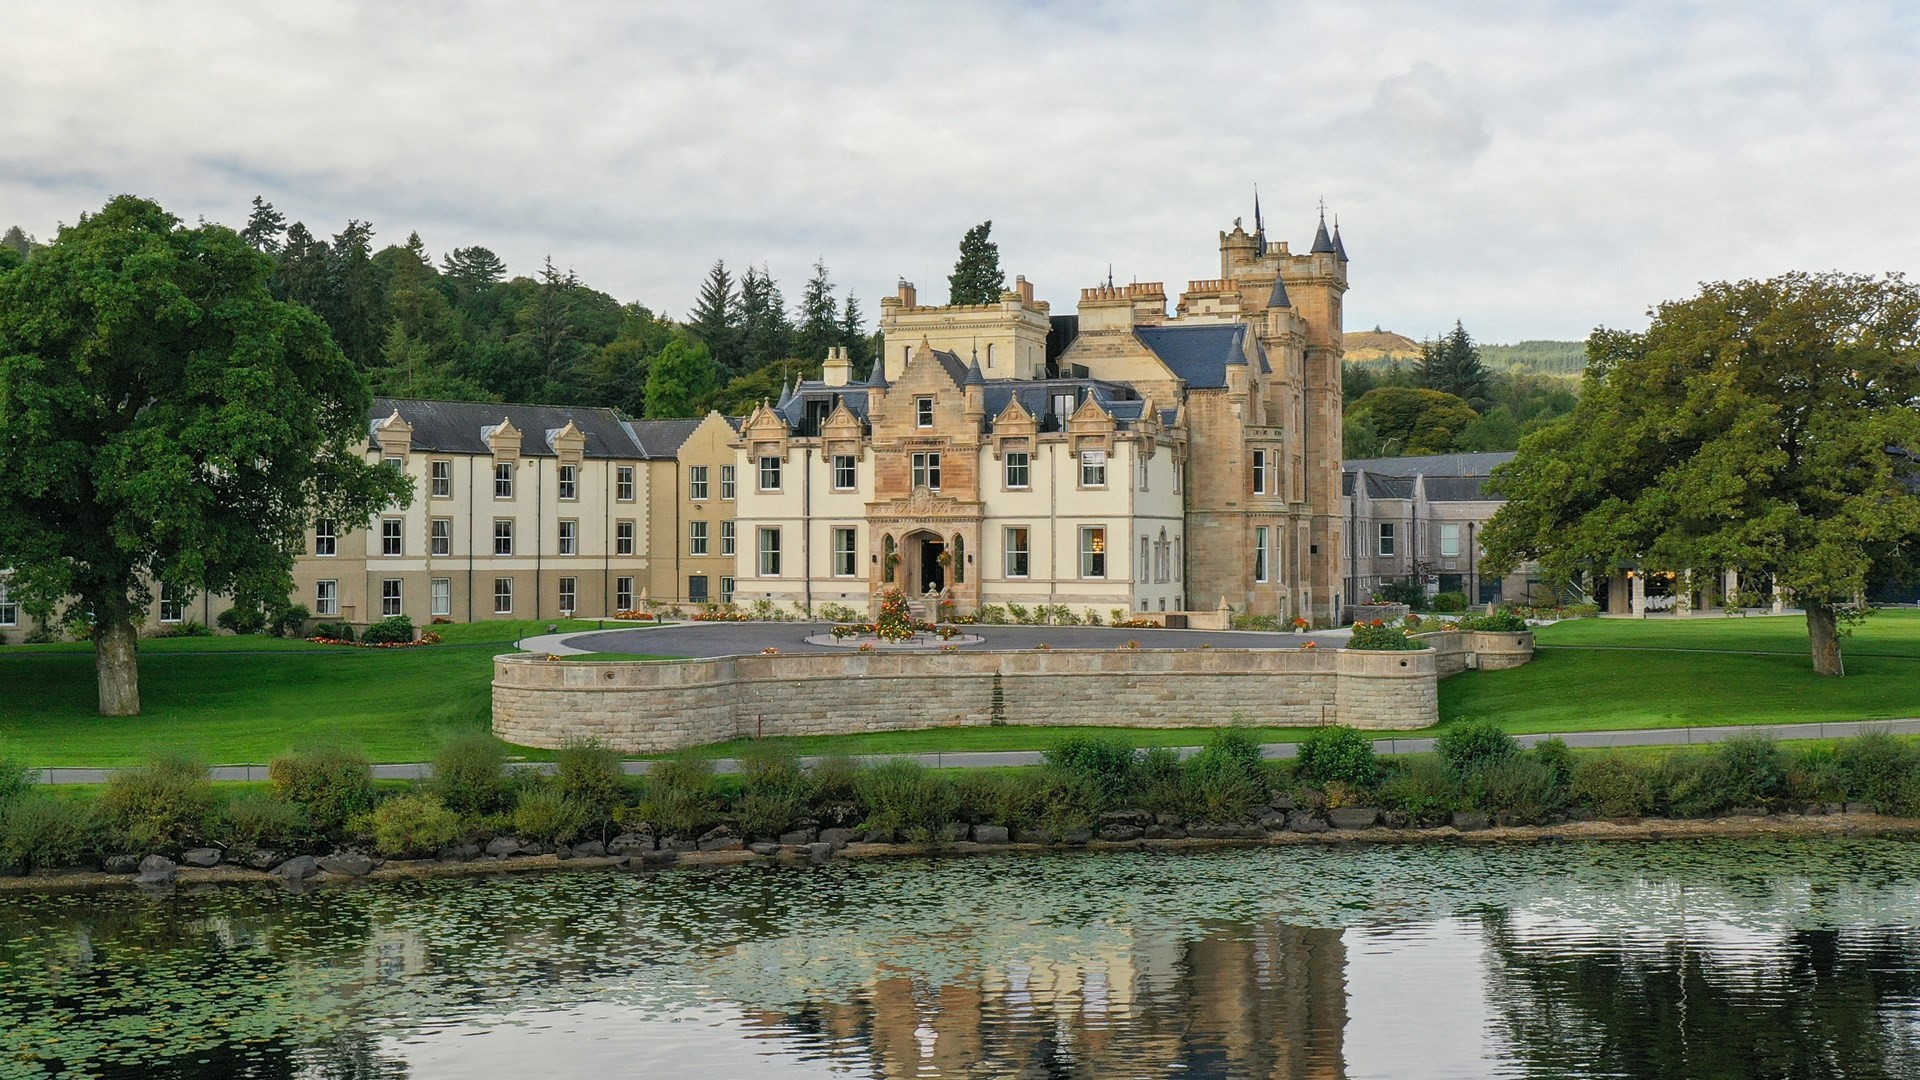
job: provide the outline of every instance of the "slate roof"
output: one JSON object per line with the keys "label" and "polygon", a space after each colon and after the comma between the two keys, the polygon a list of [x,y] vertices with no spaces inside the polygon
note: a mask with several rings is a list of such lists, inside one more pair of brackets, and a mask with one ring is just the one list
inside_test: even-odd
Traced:
{"label": "slate roof", "polygon": [[571,421],[585,436],[584,454],[588,457],[637,459],[649,457],[614,410],[602,408],[445,401],[377,397],[369,410],[369,429],[396,411],[413,428],[413,447],[419,451],[483,455],[491,453],[485,435],[505,418],[523,434],[522,455],[530,457],[557,456],[548,439]]}
{"label": "slate roof", "polygon": [[648,419],[628,421],[623,424],[635,438],[647,458],[674,458],[702,420],[698,419]]}
{"label": "slate roof", "polygon": [[967,363],[960,358],[957,352],[942,350],[932,350],[934,357],[939,361],[956,384],[960,383],[966,378]]}
{"label": "slate roof", "polygon": [[[1219,388],[1227,386],[1226,368],[1245,364],[1247,355],[1244,343],[1247,331],[1246,323],[1233,322],[1183,326],[1175,324],[1136,327],[1133,334],[1190,388]],[[1267,366],[1262,352],[1262,368]]]}
{"label": "slate roof", "polygon": [[808,421],[808,402],[826,402],[826,408],[819,414],[822,418],[831,415],[835,402],[844,402],[852,414],[864,424],[869,422],[867,384],[856,384],[829,386],[819,381],[809,381],[796,384],[791,396],[780,404],[775,410],[787,424],[790,430],[803,437],[818,436],[818,425]]}
{"label": "slate roof", "polygon": [[1433,502],[1495,501],[1501,497],[1488,490],[1488,477],[1495,467],[1513,459],[1514,452],[1485,452],[1350,460],[1344,463],[1343,494],[1352,495],[1356,489],[1355,476],[1365,474],[1369,499],[1412,499],[1415,477],[1423,478],[1426,500]]}
{"label": "slate roof", "polygon": [[1311,253],[1337,253],[1337,250],[1328,232],[1323,214],[1320,220],[1315,238],[1311,248]]}
{"label": "slate roof", "polygon": [[1486,477],[1496,467],[1513,459],[1514,451],[1465,453],[1348,460],[1343,464],[1346,471],[1363,471],[1373,474],[1396,476],[1426,475],[1431,477]]}

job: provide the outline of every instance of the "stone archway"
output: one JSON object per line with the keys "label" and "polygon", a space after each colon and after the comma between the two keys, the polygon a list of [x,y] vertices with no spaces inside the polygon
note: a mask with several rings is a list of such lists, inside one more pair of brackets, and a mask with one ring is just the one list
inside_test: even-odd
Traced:
{"label": "stone archway", "polygon": [[905,535],[901,540],[902,567],[899,584],[910,596],[919,597],[931,593],[938,593],[946,587],[951,577],[941,558],[947,552],[947,544],[940,535],[927,530],[916,530]]}

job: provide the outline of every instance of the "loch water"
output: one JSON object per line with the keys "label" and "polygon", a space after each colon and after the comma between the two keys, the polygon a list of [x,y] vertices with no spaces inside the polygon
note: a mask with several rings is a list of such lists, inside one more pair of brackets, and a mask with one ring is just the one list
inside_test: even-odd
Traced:
{"label": "loch water", "polygon": [[265,886],[0,896],[0,1077],[886,1077],[1920,1077],[1920,841],[1826,838],[1502,845],[1298,846],[1188,852],[1013,854],[630,872],[607,870],[372,883],[291,893]]}

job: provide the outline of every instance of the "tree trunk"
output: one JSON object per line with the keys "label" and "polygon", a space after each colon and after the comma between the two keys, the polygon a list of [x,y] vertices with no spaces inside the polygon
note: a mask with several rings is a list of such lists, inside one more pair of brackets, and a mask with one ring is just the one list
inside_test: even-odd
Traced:
{"label": "tree trunk", "polygon": [[1806,618],[1809,630],[1812,658],[1815,672],[1822,675],[1843,676],[1844,671],[1835,613],[1831,607],[1809,603],[1805,605]]}
{"label": "tree trunk", "polygon": [[105,716],[131,716],[140,713],[137,656],[137,631],[130,618],[125,617],[97,625],[94,636],[99,703],[99,712]]}

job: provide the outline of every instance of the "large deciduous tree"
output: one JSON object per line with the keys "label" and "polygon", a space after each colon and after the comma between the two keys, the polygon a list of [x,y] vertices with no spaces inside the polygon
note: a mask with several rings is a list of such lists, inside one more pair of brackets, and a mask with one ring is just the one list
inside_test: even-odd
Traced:
{"label": "large deciduous tree", "polygon": [[1391,456],[1450,452],[1456,449],[1459,437],[1479,416],[1463,399],[1435,390],[1411,387],[1383,386],[1368,391],[1345,411],[1348,424],[1364,424],[1378,439],[1378,452]]}
{"label": "large deciduous tree", "polygon": [[1517,459],[1495,472],[1495,483],[1509,501],[1483,534],[1488,572],[1499,572],[1531,557],[1560,577],[1632,564],[1664,568],[1727,569],[1768,576],[1806,613],[1814,670],[1841,675],[1840,629],[1859,606],[1870,580],[1911,578],[1920,537],[1920,498],[1913,493],[1913,449],[1920,446],[1920,292],[1901,277],[1790,274],[1772,280],[1707,284],[1695,298],[1660,305],[1645,333],[1598,330],[1590,337],[1583,390],[1573,414],[1523,439]]}
{"label": "large deciduous tree", "polygon": [[303,306],[274,300],[267,286],[274,262],[223,225],[185,226],[154,203],[124,195],[70,227],[26,265],[0,276],[0,543],[11,590],[30,610],[92,627],[102,714],[138,713],[137,626],[157,584],[182,597],[200,590],[229,593],[241,604],[284,603],[304,531],[316,516],[356,522],[411,494],[401,476],[364,460],[369,393],[361,375],[330,338],[321,318]]}
{"label": "large deciduous tree", "polygon": [[679,335],[652,360],[645,389],[645,415],[649,418],[690,418],[699,415],[699,407],[719,386],[721,372],[704,343],[688,335]]}
{"label": "large deciduous tree", "polygon": [[1000,266],[998,246],[990,238],[992,222],[987,220],[969,229],[960,242],[958,259],[949,280],[949,303],[956,305],[976,305],[997,303],[1005,286],[1005,275]]}

